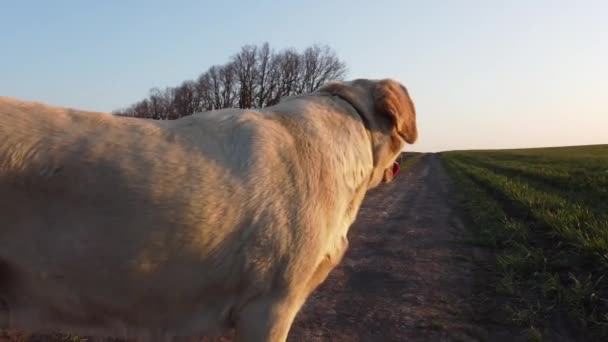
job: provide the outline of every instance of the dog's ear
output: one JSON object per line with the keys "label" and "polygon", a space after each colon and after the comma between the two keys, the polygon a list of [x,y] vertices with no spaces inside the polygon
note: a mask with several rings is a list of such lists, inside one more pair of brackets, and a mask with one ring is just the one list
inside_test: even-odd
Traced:
{"label": "dog's ear", "polygon": [[418,133],[417,131],[415,107],[405,87],[396,81],[389,79],[378,81],[375,88],[374,93],[375,108],[377,112],[389,116],[392,120],[395,126],[397,132],[407,143],[412,144],[417,140]]}

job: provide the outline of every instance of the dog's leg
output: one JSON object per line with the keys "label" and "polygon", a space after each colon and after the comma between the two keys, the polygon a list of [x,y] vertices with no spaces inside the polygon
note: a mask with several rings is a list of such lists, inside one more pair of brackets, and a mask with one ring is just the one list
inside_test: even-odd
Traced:
{"label": "dog's leg", "polygon": [[348,242],[347,237],[343,236],[338,246],[338,248],[331,253],[326,255],[321,262],[317,267],[314,273],[308,282],[307,291],[307,296],[318,287],[321,283],[325,281],[330,272],[340,263],[348,247]]}
{"label": "dog's leg", "polygon": [[240,312],[236,323],[235,340],[237,342],[251,341],[252,342],[282,342],[286,340],[290,328],[295,316],[303,304],[305,299],[299,292],[281,297],[270,298],[268,297],[261,297],[247,304]]}
{"label": "dog's leg", "polygon": [[272,298],[266,297],[262,297],[246,305],[240,312],[236,324],[236,332],[235,339],[237,342],[246,341],[261,341],[282,342],[286,340],[291,326],[296,315],[312,291],[325,280],[330,272],[339,264],[345,253],[348,247],[348,241],[346,237],[342,237],[336,249],[331,253],[326,256],[316,268],[312,275],[304,282],[307,286],[300,286],[290,290],[288,295]]}

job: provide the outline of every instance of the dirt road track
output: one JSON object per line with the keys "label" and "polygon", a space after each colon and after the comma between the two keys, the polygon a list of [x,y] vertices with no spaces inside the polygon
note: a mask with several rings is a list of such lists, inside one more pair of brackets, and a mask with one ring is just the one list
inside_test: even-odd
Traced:
{"label": "dirt road track", "polygon": [[446,174],[437,155],[428,154],[415,166],[392,183],[368,194],[356,222],[349,232],[350,247],[341,265],[331,273],[326,282],[314,293],[298,316],[290,335],[289,341],[455,341],[510,340],[472,322],[472,296],[475,273],[471,258],[471,247],[458,242],[465,230],[449,203],[450,180]]}

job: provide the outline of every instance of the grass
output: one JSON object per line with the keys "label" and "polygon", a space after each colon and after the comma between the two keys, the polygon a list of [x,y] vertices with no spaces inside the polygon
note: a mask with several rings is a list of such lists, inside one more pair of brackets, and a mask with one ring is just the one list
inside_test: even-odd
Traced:
{"label": "grass", "polygon": [[495,257],[491,268],[496,275],[492,285],[495,295],[507,298],[502,307],[512,321],[527,327],[536,340],[542,340],[538,326],[549,327],[556,317],[567,321],[571,330],[587,334],[589,339],[608,340],[608,280],[604,276],[608,270],[608,145],[533,149],[473,151],[454,151],[442,153],[442,161],[454,179],[472,232],[471,242],[491,250]]}
{"label": "grass", "polygon": [[409,169],[410,169],[417,164],[424,155],[424,153],[412,152],[407,152],[402,155],[402,157],[400,161],[400,167],[401,171],[405,171]]}

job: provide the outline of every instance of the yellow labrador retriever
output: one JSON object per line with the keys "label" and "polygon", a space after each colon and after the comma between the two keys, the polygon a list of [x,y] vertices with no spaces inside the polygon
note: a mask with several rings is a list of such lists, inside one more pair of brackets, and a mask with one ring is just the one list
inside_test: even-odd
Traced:
{"label": "yellow labrador retriever", "polygon": [[414,143],[417,137],[415,108],[405,87],[395,80],[359,80],[331,83],[312,93],[291,97],[263,110],[224,109],[165,122],[89,114],[64,113],[54,114],[0,112],[0,325],[32,331],[60,331],[166,341],[174,336],[224,333],[233,326],[236,341],[285,341],[294,318],[308,296],[340,261],[348,245],[346,237],[367,191],[385,180],[405,143]]}

